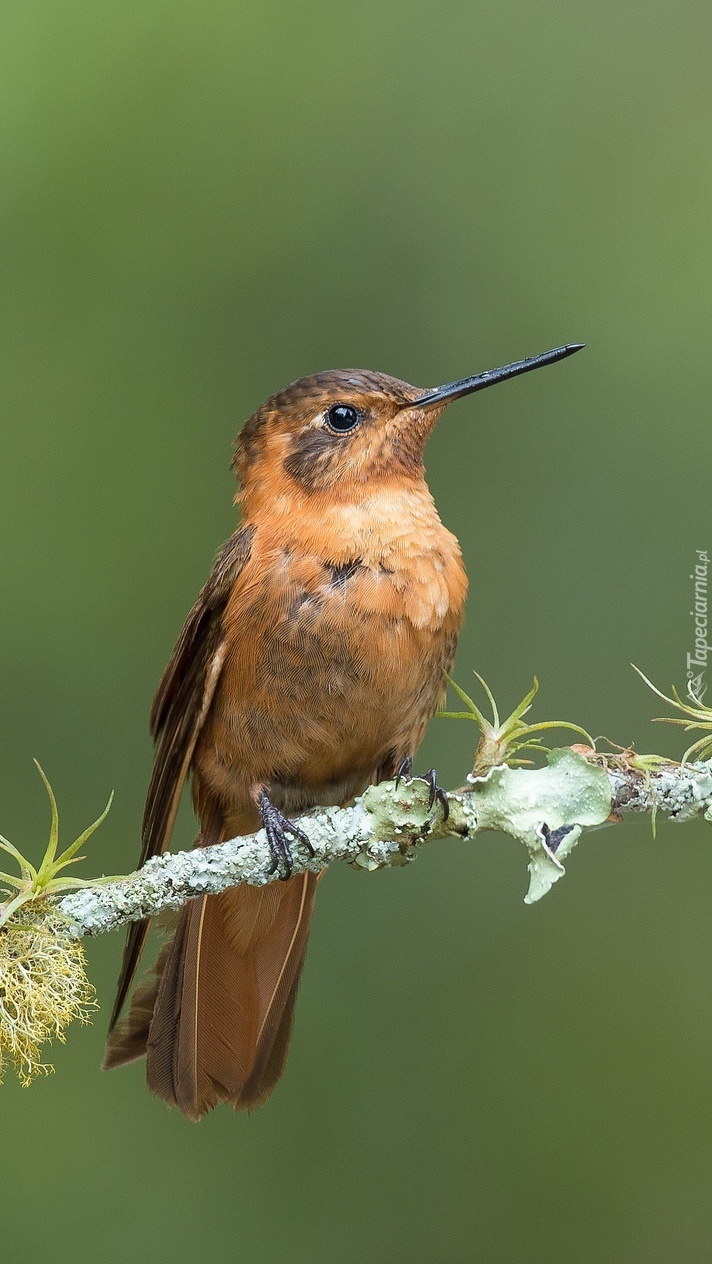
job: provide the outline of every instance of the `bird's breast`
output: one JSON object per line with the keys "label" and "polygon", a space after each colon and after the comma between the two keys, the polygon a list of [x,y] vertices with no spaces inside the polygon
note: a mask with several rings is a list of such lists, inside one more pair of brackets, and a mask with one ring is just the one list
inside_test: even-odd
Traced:
{"label": "bird's breast", "polygon": [[345,583],[334,585],[352,605],[377,615],[395,614],[408,620],[415,628],[437,629],[453,610],[462,610],[467,584],[458,541],[441,523],[425,481],[404,484],[396,480],[362,491],[358,498],[342,500],[318,497],[306,505],[293,506],[285,521],[276,522],[264,535],[299,566],[301,560],[313,562],[319,567],[342,572]]}
{"label": "bird's breast", "polygon": [[314,787],[314,802],[325,802],[325,784],[340,785],[351,775],[362,786],[390,750],[414,751],[444,692],[443,670],[451,666],[466,590],[466,580],[456,539],[441,525],[431,501],[421,499],[407,513],[392,499],[383,498],[368,514],[355,511],[338,523],[325,512],[320,523],[293,520],[287,533],[257,526],[250,558],[238,579],[224,615],[224,630],[230,648],[201,747],[217,754],[227,770],[238,764],[251,779],[277,776],[289,783]]}
{"label": "bird's breast", "polygon": [[435,635],[445,625],[459,624],[468,586],[457,539],[442,525],[424,481],[411,488],[384,485],[350,503],[318,498],[314,505],[293,504],[289,513],[256,526],[251,557],[233,593],[226,614],[227,625],[238,638],[249,608],[265,625],[265,632],[280,639],[323,635],[328,626],[336,626],[354,637],[366,625],[372,638],[378,626],[395,621],[403,624],[403,631],[414,643]]}

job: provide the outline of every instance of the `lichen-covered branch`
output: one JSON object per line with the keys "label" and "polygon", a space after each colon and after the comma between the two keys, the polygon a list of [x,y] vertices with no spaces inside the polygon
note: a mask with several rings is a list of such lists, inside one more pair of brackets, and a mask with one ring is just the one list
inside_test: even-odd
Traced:
{"label": "lichen-covered branch", "polygon": [[[300,847],[294,846],[294,871],[318,870],[339,859],[366,870],[407,863],[426,842],[452,837],[469,840],[484,830],[498,830],[525,844],[529,857],[530,882],[527,903],[541,898],[564,873],[564,862],[584,830],[616,822],[628,811],[667,815],[671,820],[684,821],[700,816],[712,823],[712,763],[684,766],[663,762],[652,768],[636,766],[634,757],[597,755],[586,747],[558,749],[550,753],[546,767],[531,770],[500,765],[448,796],[450,810],[447,822],[439,805],[429,807],[429,784],[419,779],[370,787],[352,808],[327,808],[298,820],[316,851],[313,859]],[[214,846],[157,857],[129,877],[82,889],[57,900],[56,909],[67,920],[71,936],[95,935],[178,906],[203,893],[216,893],[243,882],[259,886],[279,878],[270,872],[271,857],[263,831]]]}

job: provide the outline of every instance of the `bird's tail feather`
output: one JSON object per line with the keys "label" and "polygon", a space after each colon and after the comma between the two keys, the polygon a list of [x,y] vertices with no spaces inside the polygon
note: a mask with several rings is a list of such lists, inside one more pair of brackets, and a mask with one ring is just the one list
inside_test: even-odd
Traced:
{"label": "bird's tail feather", "polygon": [[183,907],[173,939],[164,944],[153,971],[134,993],[128,1015],[110,1033],[104,1066],[119,1066],[146,1054],[148,1086],[171,1105],[177,1105],[188,1118],[196,1120],[222,1100],[239,1109],[253,1109],[268,1098],[283,1071],[291,1032],[297,988],[304,957],[318,876],[307,872],[260,888],[243,885],[216,896],[204,896]]}

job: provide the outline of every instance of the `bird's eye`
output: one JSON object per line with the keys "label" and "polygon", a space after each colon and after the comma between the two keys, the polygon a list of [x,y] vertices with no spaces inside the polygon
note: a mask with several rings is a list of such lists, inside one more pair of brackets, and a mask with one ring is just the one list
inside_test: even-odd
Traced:
{"label": "bird's eye", "polygon": [[327,410],[326,419],[327,423],[332,430],[341,433],[352,430],[358,423],[360,419],[360,414],[354,407],[344,404],[335,404]]}

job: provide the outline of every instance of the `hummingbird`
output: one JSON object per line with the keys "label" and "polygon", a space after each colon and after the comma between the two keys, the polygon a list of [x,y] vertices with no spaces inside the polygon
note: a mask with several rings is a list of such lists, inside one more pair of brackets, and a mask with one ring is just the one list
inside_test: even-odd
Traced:
{"label": "hummingbird", "polygon": [[[428,722],[442,703],[463,617],[467,579],[457,538],[442,525],[425,479],[423,446],[448,403],[567,356],[585,344],[569,345],[429,390],[381,373],[359,370],[326,371],[302,378],[268,399],[244,425],[234,444],[240,525],[218,554],[211,573],[186,621],[153,700],[150,725],[156,751],[143,822],[140,864],[168,848],[185,781],[189,778],[200,831],[195,846],[206,846],[264,828],[278,880],[262,887],[241,886],[186,903],[154,966],[134,990],[126,1017],[121,1017],[149,931],[147,921],[129,928],[104,1060],[107,1069],[145,1057],[148,1088],[194,1121],[221,1102],[250,1111],[267,1100],[284,1070],[319,873],[292,873],[293,849],[310,843],[292,818],[317,807],[348,804],[372,782],[408,775]],[[430,770],[431,799],[446,802]]]}

